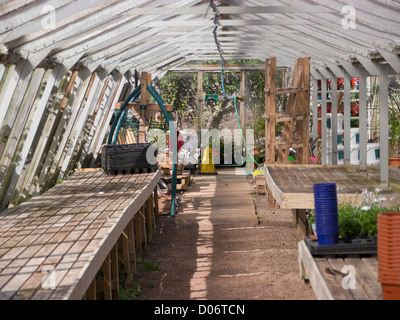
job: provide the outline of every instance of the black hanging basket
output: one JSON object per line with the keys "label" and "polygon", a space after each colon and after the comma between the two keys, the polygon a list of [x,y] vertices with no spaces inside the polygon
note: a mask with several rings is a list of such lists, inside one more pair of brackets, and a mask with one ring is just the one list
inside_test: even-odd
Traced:
{"label": "black hanging basket", "polygon": [[154,164],[150,164],[147,159],[147,152],[151,145],[150,143],[140,143],[136,144],[108,145],[103,146],[102,151],[101,160],[102,168],[107,175],[130,174],[149,172],[155,172],[157,169],[157,162]]}

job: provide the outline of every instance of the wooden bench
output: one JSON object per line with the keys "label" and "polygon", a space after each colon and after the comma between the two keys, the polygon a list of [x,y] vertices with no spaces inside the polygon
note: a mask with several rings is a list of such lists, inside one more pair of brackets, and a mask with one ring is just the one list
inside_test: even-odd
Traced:
{"label": "wooden bench", "polygon": [[283,209],[288,209],[292,210],[294,224],[297,225],[298,232],[304,236],[309,235],[309,227],[306,217],[306,209],[314,209],[314,202],[313,185],[320,183],[336,183],[338,190],[337,195],[339,200],[361,201],[361,193],[366,187],[370,192],[378,188],[382,189],[381,194],[385,196],[388,202],[393,197],[400,201],[400,195],[398,191],[400,188],[400,169],[396,166],[391,166],[389,170],[390,187],[384,189],[380,186],[379,177],[379,166],[373,166],[367,167],[367,172],[360,172],[357,166],[329,165],[286,165],[272,164],[264,166],[264,172],[267,190],[268,202],[271,208],[277,207]]}
{"label": "wooden bench", "polygon": [[[340,258],[338,257],[313,257],[304,241],[298,243],[298,257],[300,274],[303,279],[309,280],[318,299],[323,300],[382,300],[382,291],[381,286],[378,280],[378,263],[376,257],[365,257],[357,256]],[[354,276],[354,284],[348,283],[347,286],[342,284],[344,277]],[[342,274],[342,270],[347,271]]]}
{"label": "wooden bench", "polygon": [[53,300],[80,299],[118,299],[120,280],[129,283],[136,268],[136,262],[145,254],[148,241],[150,241],[158,219],[157,184],[161,176],[161,172],[126,175],[109,176],[98,170],[77,171],[68,179],[42,195],[33,198],[29,201],[0,213],[0,299],[49,299]]}

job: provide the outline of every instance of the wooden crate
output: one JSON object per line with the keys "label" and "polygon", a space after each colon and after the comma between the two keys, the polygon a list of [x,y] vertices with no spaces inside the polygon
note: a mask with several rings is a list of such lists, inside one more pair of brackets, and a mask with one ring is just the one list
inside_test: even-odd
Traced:
{"label": "wooden crate", "polygon": [[[172,171],[173,173],[172,166],[171,164],[171,168],[161,167],[163,174],[168,176],[172,176]],[[177,175],[181,175],[183,174],[184,166],[182,164],[178,164],[177,167]]]}
{"label": "wooden crate", "polygon": [[[169,153],[161,153],[157,155],[158,165],[162,170],[163,174],[166,175],[171,176],[172,174],[173,163],[171,162],[169,157]],[[178,163],[177,168],[177,174],[180,175],[182,174],[184,169],[184,165]]]}
{"label": "wooden crate", "polygon": [[159,195],[158,200],[158,204],[159,212],[169,212],[171,209],[171,196],[163,195]]}
{"label": "wooden crate", "polygon": [[189,188],[191,176],[192,175],[188,172],[186,172],[181,175],[177,176],[177,190],[186,190]]}
{"label": "wooden crate", "polygon": [[256,190],[257,194],[261,194],[262,195],[266,194],[266,190],[265,185],[266,187],[265,176],[263,175],[257,175],[256,178]]}

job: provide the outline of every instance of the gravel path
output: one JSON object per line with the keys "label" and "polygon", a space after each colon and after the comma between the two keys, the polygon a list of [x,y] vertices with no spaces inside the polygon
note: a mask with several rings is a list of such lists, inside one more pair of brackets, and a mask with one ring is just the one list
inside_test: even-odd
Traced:
{"label": "gravel path", "polygon": [[[210,218],[216,215],[207,216],[205,207],[208,200],[197,205],[193,203],[192,195],[197,196],[196,187],[204,190],[213,184],[206,181],[197,181],[184,195],[181,204],[184,208],[174,219],[166,215],[161,216],[157,231],[148,247],[148,251],[145,260],[155,264],[156,269],[139,271],[132,280],[140,287],[141,293],[138,300],[183,300],[196,299],[219,300],[311,300],[316,298],[310,284],[306,284],[300,277],[297,256],[297,244],[301,239],[292,223],[292,214],[289,210],[269,209],[265,195],[255,195],[252,177],[242,177],[248,185],[248,191],[241,195],[242,199],[253,199],[253,213],[255,207],[259,223],[252,224],[240,219],[233,222],[228,219],[223,221]],[[229,183],[218,183],[218,190],[229,187]],[[211,202],[216,198],[210,193]],[[219,212],[226,212],[221,207]],[[189,206],[190,210],[185,209]]]}

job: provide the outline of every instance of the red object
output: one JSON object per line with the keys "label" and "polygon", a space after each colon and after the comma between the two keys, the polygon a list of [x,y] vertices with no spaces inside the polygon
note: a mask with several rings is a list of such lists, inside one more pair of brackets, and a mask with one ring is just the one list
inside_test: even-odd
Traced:
{"label": "red object", "polygon": [[351,85],[353,90],[355,90],[356,85],[359,81],[359,77],[355,78],[351,78]]}
{"label": "red object", "polygon": [[359,101],[356,101],[352,107],[351,110],[352,116],[357,117],[359,114]]}
{"label": "red object", "polygon": [[339,78],[337,82],[338,89],[343,89],[344,87],[344,78]]}
{"label": "red object", "polygon": [[[179,132],[181,131],[177,130],[177,140],[178,142],[177,151],[178,153],[183,146],[184,144],[183,135]],[[168,147],[169,149],[172,144],[171,137],[171,136],[169,136],[168,143]]]}
{"label": "red object", "polygon": [[322,131],[321,127],[322,123],[321,125],[321,120],[319,120],[318,123],[318,134],[320,139],[321,137],[321,131]]}
{"label": "red object", "polygon": [[400,286],[381,283],[383,300],[399,300],[400,298]]}

